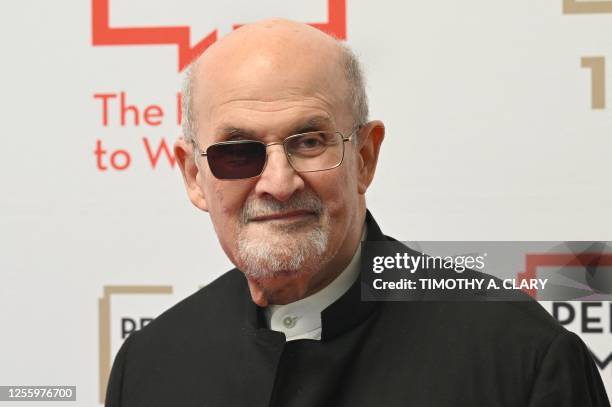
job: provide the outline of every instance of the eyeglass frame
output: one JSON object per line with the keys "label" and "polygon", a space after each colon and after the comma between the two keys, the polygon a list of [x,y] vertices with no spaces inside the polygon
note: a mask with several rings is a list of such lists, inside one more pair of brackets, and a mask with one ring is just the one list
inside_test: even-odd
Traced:
{"label": "eyeglass frame", "polygon": [[[226,181],[237,181],[259,177],[264,171],[267,165],[268,160],[267,147],[275,145],[282,145],[285,156],[292,169],[297,173],[305,173],[327,171],[341,166],[344,160],[345,152],[345,147],[344,143],[348,141],[352,141],[354,136],[366,125],[364,124],[360,124],[355,126],[349,135],[345,137],[341,132],[337,130],[332,132],[332,133],[340,135],[342,139],[342,155],[338,164],[328,168],[317,170],[300,171],[295,168],[291,161],[289,154],[286,149],[285,144],[287,140],[298,136],[302,136],[306,134],[320,132],[318,131],[311,131],[289,135],[280,141],[268,143],[258,140],[247,139],[243,140],[231,140],[214,143],[208,146],[206,150],[212,146],[251,143],[256,143],[263,144],[266,150],[266,156],[264,164],[259,174],[250,177],[240,178],[217,178]],[[197,150],[199,150],[199,156],[207,157],[207,153],[200,148],[196,140],[193,140]]]}

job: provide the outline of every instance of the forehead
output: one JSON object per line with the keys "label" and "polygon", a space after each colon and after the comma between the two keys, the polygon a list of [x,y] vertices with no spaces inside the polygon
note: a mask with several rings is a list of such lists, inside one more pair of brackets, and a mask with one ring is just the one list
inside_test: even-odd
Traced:
{"label": "forehead", "polygon": [[350,108],[347,102],[347,85],[344,73],[340,63],[338,50],[331,47],[324,47],[320,51],[310,46],[303,50],[274,47],[263,49],[259,53],[237,49],[234,53],[218,52],[198,65],[195,72],[193,92],[193,106],[200,129],[209,133],[225,126],[251,126],[255,128],[281,128],[285,126],[291,127],[297,122],[317,117],[324,117],[335,123],[344,121],[346,114],[350,114]]}
{"label": "forehead", "polygon": [[[250,118],[245,119],[241,117],[234,120],[221,121],[215,126],[214,131],[210,136],[208,141],[213,142],[224,141],[236,138],[245,138],[262,139],[268,141],[273,141],[286,136],[321,130],[332,131],[336,130],[337,126],[332,116],[324,115],[312,115],[304,114],[296,117],[295,120],[290,120],[280,119],[278,126],[272,126],[272,131],[267,130],[265,126],[261,126],[257,121]],[[270,125],[270,121],[266,121],[266,125]]]}
{"label": "forehead", "polygon": [[240,130],[240,133],[255,136],[269,135],[273,139],[291,134],[320,129],[327,129],[332,130],[338,127],[337,120],[342,121],[341,109],[326,97],[322,96],[307,97],[295,96],[290,98],[280,98],[276,100],[234,99],[212,106],[199,115],[201,127],[208,134],[215,136],[222,136],[231,132],[235,129]]}

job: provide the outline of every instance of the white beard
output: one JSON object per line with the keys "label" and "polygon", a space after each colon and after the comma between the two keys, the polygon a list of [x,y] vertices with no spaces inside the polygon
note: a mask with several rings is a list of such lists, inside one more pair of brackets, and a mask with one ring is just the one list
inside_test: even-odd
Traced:
{"label": "white beard", "polygon": [[324,256],[327,248],[329,237],[329,231],[325,224],[313,226],[302,225],[277,227],[268,225],[271,230],[265,238],[250,236],[245,231],[251,218],[292,210],[307,210],[315,213],[319,220],[323,220],[323,205],[318,196],[311,191],[304,191],[284,203],[268,199],[251,199],[246,201],[242,211],[241,222],[242,229],[238,237],[238,259],[241,269],[247,277],[258,279],[290,274],[295,275],[313,272],[328,261]]}
{"label": "white beard", "polygon": [[324,232],[319,226],[308,232],[298,239],[289,230],[281,232],[272,239],[256,239],[240,238],[238,245],[238,255],[242,264],[243,271],[247,276],[255,279],[275,277],[275,276],[291,274],[295,275],[312,272],[314,267],[318,268],[325,263],[323,256],[327,247],[328,233]]}

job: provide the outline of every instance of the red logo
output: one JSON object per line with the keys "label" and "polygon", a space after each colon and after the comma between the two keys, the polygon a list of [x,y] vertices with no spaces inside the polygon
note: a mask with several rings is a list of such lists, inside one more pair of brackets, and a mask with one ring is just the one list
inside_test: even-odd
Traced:
{"label": "red logo", "polygon": [[[600,253],[592,253],[587,252],[579,254],[568,254],[560,253],[556,254],[550,253],[536,253],[526,254],[525,263],[525,272],[519,272],[517,276],[519,282],[526,280],[537,278],[537,268],[543,266],[552,266],[561,267],[565,266],[584,267],[590,266],[601,267],[607,267],[612,266],[612,254]],[[526,293],[537,299],[537,294],[535,290],[525,290]]]}
{"label": "red logo", "polygon": [[[136,27],[109,27],[109,0],[92,0],[92,45],[97,46],[120,45],[176,45],[178,49],[178,72],[182,71],[192,61],[217,40],[217,30],[212,31],[193,45],[191,45],[191,28],[186,26]],[[339,39],[346,39],[346,0],[328,0],[328,21],[324,23],[308,23],[312,26],[330,34]],[[234,24],[234,30],[243,24]]]}

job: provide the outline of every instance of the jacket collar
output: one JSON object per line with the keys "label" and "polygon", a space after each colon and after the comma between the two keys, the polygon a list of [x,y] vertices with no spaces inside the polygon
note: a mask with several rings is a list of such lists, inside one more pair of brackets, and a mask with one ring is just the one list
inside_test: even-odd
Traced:
{"label": "jacket collar", "polygon": [[[322,341],[328,341],[357,326],[363,322],[376,310],[378,303],[361,301],[361,280],[359,277],[347,292],[334,303],[322,312]],[[366,211],[366,221],[367,233],[365,241],[384,241],[388,239],[381,231],[378,225],[369,211]]]}
{"label": "jacket collar", "polygon": [[[322,328],[321,341],[328,341],[355,327],[366,320],[377,308],[378,302],[361,302],[361,279],[358,278],[345,294],[324,310],[321,315]],[[267,337],[276,341],[284,339],[284,334],[269,330],[265,322],[264,309],[258,306],[252,302],[246,279],[244,279],[243,295],[246,320],[246,328],[260,338]],[[367,211],[365,219],[367,231],[365,241],[383,241],[390,240],[381,231],[378,225],[369,211]]]}

